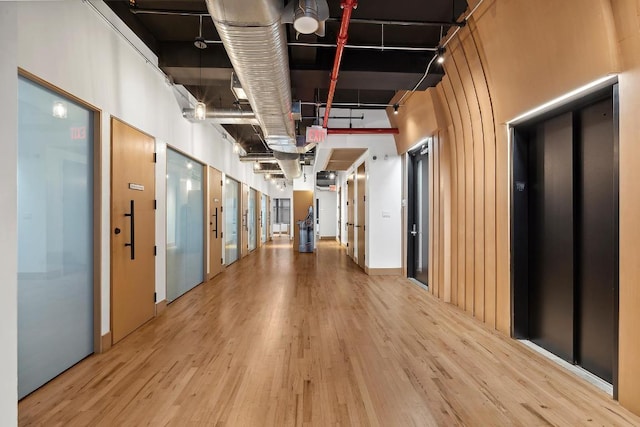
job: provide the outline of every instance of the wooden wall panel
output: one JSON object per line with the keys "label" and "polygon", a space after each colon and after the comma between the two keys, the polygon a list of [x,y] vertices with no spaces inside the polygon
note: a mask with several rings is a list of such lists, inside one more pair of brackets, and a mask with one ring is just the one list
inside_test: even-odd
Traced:
{"label": "wooden wall panel", "polygon": [[465,56],[469,66],[480,109],[483,126],[484,162],[484,197],[485,221],[484,240],[485,246],[484,253],[485,273],[484,290],[485,294],[484,306],[485,322],[495,328],[496,305],[496,172],[495,124],[491,96],[487,84],[483,66],[472,28],[466,37],[464,32],[462,38]]}
{"label": "wooden wall panel", "polygon": [[464,94],[469,112],[468,119],[471,123],[472,138],[471,140],[474,169],[473,179],[474,183],[473,225],[474,245],[473,251],[474,255],[473,304],[475,317],[484,320],[485,275],[484,254],[484,215],[485,211],[484,204],[484,126],[477,94],[466,55],[461,42],[462,38],[455,38],[450,45],[450,55],[461,80],[461,89]]}
{"label": "wooden wall panel", "polygon": [[[497,0],[485,0],[465,27],[461,29],[447,48],[446,75],[435,89],[412,95],[400,111],[401,119],[393,123],[401,129],[398,148],[413,146],[417,138],[433,136],[431,195],[432,207],[431,259],[435,270],[430,278],[436,295],[472,313],[505,334],[511,333],[510,210],[510,156],[507,123],[520,114],[612,72],[619,72],[620,94],[620,269],[619,398],[623,405],[640,414],[640,346],[635,326],[640,320],[640,263],[637,256],[640,230],[635,224],[640,214],[640,192],[636,189],[640,176],[640,145],[636,142],[640,131],[640,8],[640,0],[541,0],[533,2]],[[469,0],[472,8],[479,0]],[[411,109],[421,112],[412,116]]]}
{"label": "wooden wall panel", "polygon": [[619,325],[619,399],[622,405],[640,415],[640,343],[637,326],[640,322],[640,265],[638,254],[638,242],[640,242],[640,229],[637,225],[637,220],[640,215],[640,192],[637,184],[640,180],[640,145],[637,140],[640,133],[640,53],[640,2],[636,0],[622,0],[610,3],[615,5],[613,11],[624,72],[619,78],[620,126],[619,144],[620,192],[620,239],[619,243],[620,257],[620,292],[619,299],[620,309]]}
{"label": "wooden wall panel", "polygon": [[451,124],[449,128],[449,133],[451,140],[456,147],[457,169],[457,227],[458,231],[457,248],[457,262],[455,268],[457,268],[457,290],[456,305],[465,310],[466,292],[466,244],[467,240],[466,217],[466,168],[464,142],[462,135],[461,122],[458,107],[453,94],[453,89],[449,78],[446,75],[439,86],[439,91],[442,95],[442,101],[446,106],[451,118]]}
{"label": "wooden wall panel", "polygon": [[441,187],[442,205],[442,240],[442,277],[440,297],[446,302],[450,302],[451,298],[451,201],[452,197],[451,184],[451,170],[452,166],[451,155],[451,145],[442,137],[442,133],[438,131],[437,138],[441,146],[441,154],[440,171],[442,183]]}
{"label": "wooden wall panel", "polygon": [[455,59],[456,54],[448,54],[448,60],[447,75],[450,76],[450,82],[452,86],[453,99],[457,106],[462,133],[462,140],[465,156],[465,227],[466,231],[465,248],[465,304],[464,309],[472,315],[475,310],[474,306],[475,286],[475,229],[475,166],[473,133],[470,103],[464,91],[462,80]]}

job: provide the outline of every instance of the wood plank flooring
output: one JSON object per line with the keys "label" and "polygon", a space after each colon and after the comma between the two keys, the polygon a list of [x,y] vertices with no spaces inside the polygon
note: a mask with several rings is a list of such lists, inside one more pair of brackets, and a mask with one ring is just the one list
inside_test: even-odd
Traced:
{"label": "wood plank flooring", "polygon": [[170,304],[164,313],[101,355],[91,356],[19,402],[19,425],[174,426],[438,426],[640,425],[640,420],[594,387],[553,364],[520,343],[495,333],[453,306],[442,303],[404,278],[365,275],[334,242],[321,241],[316,254],[295,254],[286,240],[277,240],[229,267],[225,272]]}

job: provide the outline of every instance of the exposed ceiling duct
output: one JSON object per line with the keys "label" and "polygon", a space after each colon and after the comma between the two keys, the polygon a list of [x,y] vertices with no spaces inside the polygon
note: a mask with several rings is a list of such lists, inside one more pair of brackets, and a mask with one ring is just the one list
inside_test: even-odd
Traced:
{"label": "exposed ceiling duct", "polygon": [[295,131],[292,109],[287,40],[284,27],[281,23],[282,2],[277,0],[206,0],[208,9],[238,78],[246,94],[253,111],[262,129],[267,145],[273,150],[277,160],[289,180],[301,176],[301,171],[298,152],[306,152],[305,148],[296,146]]}
{"label": "exposed ceiling duct", "polygon": [[222,124],[240,124],[259,125],[259,123],[253,112],[234,109],[221,109],[207,110],[206,115],[204,120],[200,120],[195,117],[195,110],[191,108],[183,109],[183,117],[193,122],[204,122]]}

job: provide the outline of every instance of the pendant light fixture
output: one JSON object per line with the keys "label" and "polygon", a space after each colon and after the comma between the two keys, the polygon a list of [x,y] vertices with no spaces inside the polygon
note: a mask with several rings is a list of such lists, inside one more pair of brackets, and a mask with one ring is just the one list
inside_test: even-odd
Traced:
{"label": "pendant light fixture", "polygon": [[202,50],[206,48],[207,46],[202,35],[202,14],[200,17],[199,35],[194,43],[194,44],[199,50],[199,84],[198,91],[200,96],[195,106],[194,116],[196,120],[204,120],[206,117],[206,104],[202,100],[201,91],[202,93]]}

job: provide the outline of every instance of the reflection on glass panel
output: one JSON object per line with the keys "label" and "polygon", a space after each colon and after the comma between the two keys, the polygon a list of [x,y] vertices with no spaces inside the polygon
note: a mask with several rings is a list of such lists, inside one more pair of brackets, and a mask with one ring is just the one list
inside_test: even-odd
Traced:
{"label": "reflection on glass panel", "polygon": [[425,284],[428,284],[428,243],[429,237],[428,233],[429,229],[428,216],[428,190],[429,186],[428,179],[428,168],[427,164],[428,158],[429,157],[425,156],[417,161],[417,172],[416,177],[417,189],[416,193],[418,210],[417,214],[418,244],[416,267],[416,279]]}
{"label": "reflection on glass panel", "polygon": [[18,390],[20,399],[93,352],[93,112],[20,77],[18,97],[18,280]]}
{"label": "reflection on glass panel", "polygon": [[290,204],[290,199],[273,199],[273,233],[284,234],[289,234],[290,232],[291,213]]}
{"label": "reflection on glass panel", "polygon": [[225,213],[224,217],[225,219],[225,263],[228,265],[234,262],[238,259],[238,211],[239,207],[238,203],[239,187],[239,182],[227,177],[225,181],[225,205],[224,203]]}
{"label": "reflection on glass panel", "polygon": [[169,303],[199,284],[203,282],[203,250],[204,223],[203,212],[203,165],[169,148],[167,154],[167,299]]}
{"label": "reflection on glass panel", "polygon": [[249,192],[248,215],[249,242],[249,251],[255,250],[257,245],[257,235],[256,206],[256,191],[252,189]]}
{"label": "reflection on glass panel", "polygon": [[261,199],[261,211],[260,218],[262,231],[261,236],[261,242],[264,243],[267,241],[267,196],[262,194]]}

